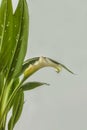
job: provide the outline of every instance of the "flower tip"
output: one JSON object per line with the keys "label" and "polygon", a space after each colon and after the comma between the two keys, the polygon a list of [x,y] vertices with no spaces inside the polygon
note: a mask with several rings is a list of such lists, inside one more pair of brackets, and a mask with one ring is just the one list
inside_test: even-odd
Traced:
{"label": "flower tip", "polygon": [[61,65],[57,65],[56,69],[55,69],[57,73],[61,72],[62,70],[62,66]]}

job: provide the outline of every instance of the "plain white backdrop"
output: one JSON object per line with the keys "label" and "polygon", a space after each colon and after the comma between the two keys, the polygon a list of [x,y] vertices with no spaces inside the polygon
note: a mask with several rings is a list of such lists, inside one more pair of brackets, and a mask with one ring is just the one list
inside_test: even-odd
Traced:
{"label": "plain white backdrop", "polygon": [[[30,27],[29,42],[27,52],[26,59],[31,57],[38,56],[47,56],[52,58],[62,63],[68,67],[78,75],[73,75],[64,70],[58,75],[53,69],[48,68],[41,70],[32,76],[28,81],[40,81],[50,83],[50,86],[44,86],[25,93],[25,102],[23,112],[21,117],[14,130],[87,130],[87,0],[30,0],[28,2],[30,18]],[[14,2],[14,6],[16,6],[17,0],[13,0]]]}

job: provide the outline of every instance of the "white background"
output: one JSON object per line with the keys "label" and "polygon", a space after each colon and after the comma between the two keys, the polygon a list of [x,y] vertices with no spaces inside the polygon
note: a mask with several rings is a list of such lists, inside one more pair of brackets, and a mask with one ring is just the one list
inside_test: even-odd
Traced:
{"label": "white background", "polygon": [[[26,58],[30,57],[39,56],[47,56],[52,58],[62,63],[68,67],[78,75],[73,75],[64,70],[59,74],[53,71],[53,69],[48,68],[41,70],[32,76],[28,81],[39,81],[46,82],[52,84],[49,86],[44,86],[25,93],[25,102],[23,112],[21,118],[17,124],[14,130],[87,130],[87,0],[32,0],[28,1],[30,16],[30,28],[29,43],[27,51],[27,55]],[[15,0],[14,7],[17,1]]]}

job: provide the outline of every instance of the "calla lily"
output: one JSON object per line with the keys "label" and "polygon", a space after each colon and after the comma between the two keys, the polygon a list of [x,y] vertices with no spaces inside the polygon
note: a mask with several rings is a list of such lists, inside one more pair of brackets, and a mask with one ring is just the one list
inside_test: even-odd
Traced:
{"label": "calla lily", "polygon": [[74,74],[74,73],[65,66],[64,65],[53,60],[47,57],[46,57],[40,56],[42,57],[38,57],[31,59],[27,60],[24,65],[24,67],[26,63],[27,65],[23,73],[24,77],[23,75],[23,80],[24,80],[29,77],[34,73],[40,69],[46,67],[50,67],[54,68],[57,73],[59,73],[62,69],[63,68],[64,68],[71,73]]}
{"label": "calla lily", "polygon": [[58,72],[60,72],[62,68],[63,67],[59,64],[57,64],[53,62],[49,59],[45,57],[40,57],[38,61],[37,60],[34,64],[30,64],[28,68],[24,71],[24,78],[28,77],[34,73],[35,72],[44,67],[52,67]]}

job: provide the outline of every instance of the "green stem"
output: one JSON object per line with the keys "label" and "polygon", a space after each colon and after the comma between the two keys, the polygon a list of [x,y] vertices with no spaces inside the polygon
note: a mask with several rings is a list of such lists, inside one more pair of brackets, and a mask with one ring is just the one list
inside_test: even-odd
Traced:
{"label": "green stem", "polygon": [[5,130],[6,124],[7,115],[5,116],[4,117],[2,124],[0,128],[0,130]]}
{"label": "green stem", "polygon": [[16,94],[20,89],[22,87],[20,87],[22,83],[20,82],[14,90],[10,97],[9,98],[7,103],[2,114],[0,118],[0,128],[3,122],[3,119],[6,113],[8,113],[9,107],[9,106],[12,102],[12,101],[14,98]]}
{"label": "green stem", "polygon": [[13,82],[13,80],[11,80],[11,82],[7,85],[9,86],[5,86],[3,93],[2,98],[0,105],[1,105],[0,110],[0,129],[3,128],[4,129],[6,122],[7,114],[9,110],[5,111],[7,102],[8,102],[9,93]]}

